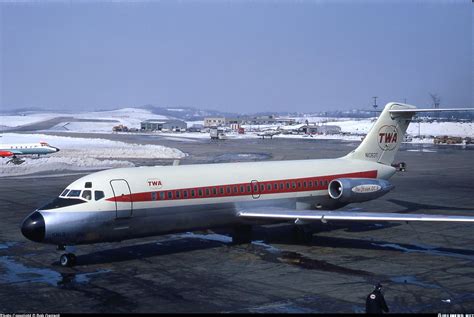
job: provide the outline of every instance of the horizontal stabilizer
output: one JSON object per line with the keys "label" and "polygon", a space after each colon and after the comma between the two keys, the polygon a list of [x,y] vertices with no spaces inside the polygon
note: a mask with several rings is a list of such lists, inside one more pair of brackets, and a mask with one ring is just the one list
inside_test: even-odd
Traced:
{"label": "horizontal stabilizer", "polygon": [[417,214],[385,213],[366,212],[344,211],[307,210],[295,210],[271,207],[267,208],[257,208],[250,210],[240,210],[238,214],[240,217],[251,218],[269,219],[306,220],[322,221],[323,222],[331,220],[346,221],[385,221],[404,222],[408,221],[435,222],[474,222],[474,216],[439,215]]}
{"label": "horizontal stabilizer", "polygon": [[465,108],[439,109],[419,109],[415,108],[413,109],[392,109],[388,111],[391,113],[407,113],[412,114],[410,113],[427,112],[444,112],[449,111],[447,112],[454,111],[474,111],[474,108]]}

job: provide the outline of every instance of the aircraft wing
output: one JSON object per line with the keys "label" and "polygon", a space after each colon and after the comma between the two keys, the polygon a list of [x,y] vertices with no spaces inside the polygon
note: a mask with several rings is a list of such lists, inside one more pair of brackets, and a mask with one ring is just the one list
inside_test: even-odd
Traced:
{"label": "aircraft wing", "polygon": [[396,222],[417,221],[426,222],[424,221],[437,222],[474,222],[474,216],[439,215],[419,214],[385,213],[349,211],[337,211],[315,210],[296,210],[273,207],[267,208],[255,208],[247,210],[244,209],[238,210],[238,216],[245,218],[278,219],[316,221],[320,221],[324,222],[332,220],[343,221],[391,221]]}

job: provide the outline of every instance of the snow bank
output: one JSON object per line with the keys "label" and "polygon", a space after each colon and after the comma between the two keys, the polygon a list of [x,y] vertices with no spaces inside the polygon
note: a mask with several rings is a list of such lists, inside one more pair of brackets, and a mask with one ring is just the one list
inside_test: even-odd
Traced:
{"label": "snow bank", "polygon": [[38,158],[26,158],[23,164],[14,166],[6,163],[9,159],[8,158],[0,159],[0,176],[22,175],[27,174],[46,171],[81,170],[86,170],[134,166],[134,164],[123,159],[141,158],[150,159],[178,159],[184,157],[184,153],[177,149],[156,145],[148,145],[132,144],[121,142],[95,138],[91,139],[85,138],[77,138],[58,136],[52,136],[41,134],[23,134],[7,133],[0,139],[3,144],[28,143],[32,143],[42,141],[48,142],[53,146],[60,148],[59,152]]}

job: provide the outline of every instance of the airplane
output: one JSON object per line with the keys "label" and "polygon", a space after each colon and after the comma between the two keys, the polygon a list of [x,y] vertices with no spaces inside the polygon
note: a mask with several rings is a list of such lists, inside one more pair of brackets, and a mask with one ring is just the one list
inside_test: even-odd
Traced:
{"label": "airplane", "polygon": [[22,144],[14,144],[8,145],[4,144],[0,144],[0,157],[4,158],[7,157],[11,157],[7,164],[11,162],[16,165],[23,163],[24,161],[17,157],[19,155],[39,155],[37,156],[44,155],[54,153],[60,151],[60,149],[52,146],[45,142],[38,142],[40,143]]}
{"label": "airplane", "polygon": [[269,130],[265,130],[259,133],[257,133],[257,136],[261,136],[263,140],[266,137],[270,137],[271,140],[274,137],[272,136],[278,135],[282,132],[278,130],[267,129]]}
{"label": "airplane", "polygon": [[[413,214],[384,212],[340,211],[334,210],[350,204],[373,200],[391,191],[395,187],[387,180],[397,172],[392,164],[413,115],[434,109],[418,109],[411,105],[393,102],[387,104],[365,138],[357,148],[343,157],[332,159],[320,159],[165,166],[121,168],[96,172],[80,178],[67,186],[62,193],[51,202],[33,212],[25,218],[21,226],[22,235],[35,242],[57,245],[59,251],[76,245],[120,241],[128,239],[223,227],[234,227],[234,241],[251,241],[251,225],[260,223],[291,222],[305,224],[316,221],[391,221],[395,222],[422,221],[474,222],[474,216]],[[74,253],[63,253],[59,260],[61,266],[73,266],[77,262]]]}

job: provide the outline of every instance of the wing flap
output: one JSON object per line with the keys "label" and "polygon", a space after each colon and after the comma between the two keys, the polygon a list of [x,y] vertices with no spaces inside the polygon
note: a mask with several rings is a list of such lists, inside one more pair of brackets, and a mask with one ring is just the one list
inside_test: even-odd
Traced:
{"label": "wing flap", "polygon": [[414,214],[388,213],[361,212],[345,211],[306,210],[295,210],[278,208],[272,207],[274,208],[258,208],[250,210],[241,210],[238,212],[238,216],[246,218],[275,219],[300,220],[321,221],[325,222],[330,220],[345,221],[383,221],[404,222],[408,221],[433,222],[474,222],[474,216],[444,215]]}

